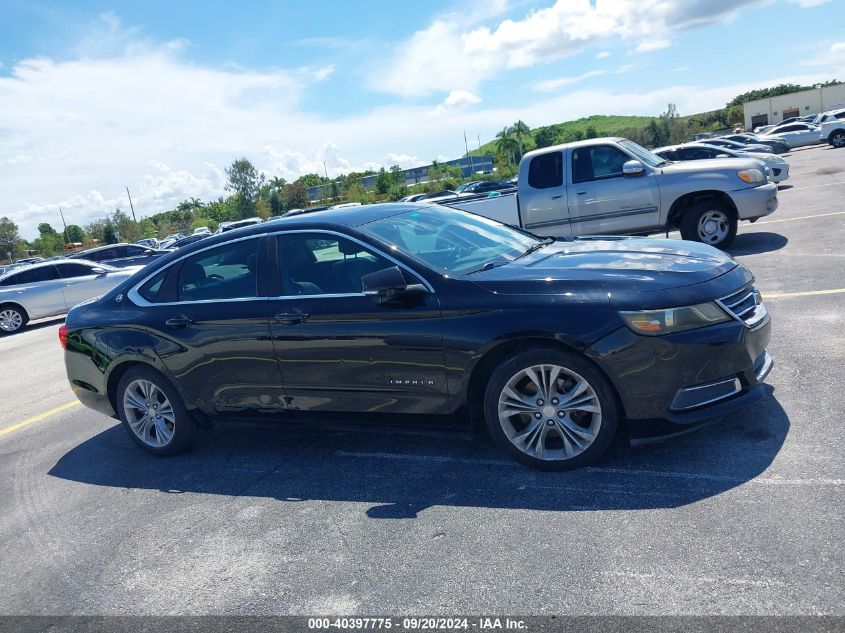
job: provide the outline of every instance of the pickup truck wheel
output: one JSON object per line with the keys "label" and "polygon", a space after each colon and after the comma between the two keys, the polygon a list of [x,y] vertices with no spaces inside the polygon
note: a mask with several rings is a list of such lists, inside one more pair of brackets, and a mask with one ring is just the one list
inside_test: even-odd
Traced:
{"label": "pickup truck wheel", "polygon": [[591,463],[607,449],[615,433],[619,417],[614,390],[605,377],[582,357],[560,350],[530,349],[506,358],[491,375],[484,395],[484,415],[486,424],[493,440],[522,463],[543,470],[566,470]]}
{"label": "pickup truck wheel", "polygon": [[705,201],[695,205],[685,212],[681,218],[680,229],[683,239],[705,243],[723,249],[731,245],[737,233],[737,219],[732,210],[728,210],[723,203],[716,201]]}
{"label": "pickup truck wheel", "polygon": [[839,148],[845,147],[845,130],[836,130],[830,134],[828,138],[828,142],[833,146]]}

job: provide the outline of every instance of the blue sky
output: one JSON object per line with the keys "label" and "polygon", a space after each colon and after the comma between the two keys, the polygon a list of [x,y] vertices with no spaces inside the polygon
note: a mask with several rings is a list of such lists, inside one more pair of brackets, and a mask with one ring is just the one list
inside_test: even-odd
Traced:
{"label": "blue sky", "polygon": [[657,114],[672,100],[683,114],[719,107],[740,91],[787,81],[810,83],[845,76],[845,0],[516,0],[396,2],[195,2],[184,0],[132,2],[51,2],[0,0],[0,213],[17,221],[26,237],[33,237],[38,221],[57,223],[59,205],[72,222],[84,223],[126,203],[123,185],[130,186],[137,209],[143,216],[169,208],[184,197],[215,198],[223,193],[223,168],[238,156],[247,156],[269,176],[292,177],[327,166],[330,175],[396,163],[408,167],[463,153],[463,133],[486,141],[505,125],[521,118],[533,127],[592,114]]}

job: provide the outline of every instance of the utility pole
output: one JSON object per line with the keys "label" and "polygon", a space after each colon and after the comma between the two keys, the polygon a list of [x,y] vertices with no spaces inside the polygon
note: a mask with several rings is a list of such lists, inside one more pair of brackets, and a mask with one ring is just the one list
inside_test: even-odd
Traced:
{"label": "utility pole", "polygon": [[469,153],[467,141],[466,131],[464,130],[465,149],[470,162],[470,172],[471,170],[470,177],[471,177],[475,174],[475,170],[474,168],[471,154]]}
{"label": "utility pole", "polygon": [[61,207],[60,206],[59,210],[63,225],[64,229],[63,233],[64,239],[63,243],[65,244],[69,243],[69,239],[66,222],[65,221]]}
{"label": "utility pole", "polygon": [[125,187],[127,193],[133,218],[133,221],[137,223],[137,220],[135,215],[134,208],[132,201],[131,196],[129,192],[128,186]]}

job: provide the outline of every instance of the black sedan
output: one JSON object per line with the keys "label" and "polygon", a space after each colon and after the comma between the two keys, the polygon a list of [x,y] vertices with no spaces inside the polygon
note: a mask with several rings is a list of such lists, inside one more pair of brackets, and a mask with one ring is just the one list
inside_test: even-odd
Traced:
{"label": "black sedan", "polygon": [[[721,138],[746,145],[753,144],[760,144],[765,145],[771,148],[775,154],[782,154],[790,151],[791,147],[784,141],[776,139],[767,139],[758,137],[752,134],[735,134],[733,135],[727,135]],[[708,143],[710,139],[702,139],[701,142]]]}
{"label": "black sedan", "polygon": [[434,420],[430,414],[450,414],[457,419],[483,419],[493,438],[522,462],[553,470],[587,464],[603,453],[623,420],[632,436],[653,431],[656,417],[661,434],[680,431],[759,399],[772,361],[766,350],[771,322],[749,271],[721,251],[698,243],[637,238],[545,239],[481,217],[435,205],[385,204],[319,212],[246,228],[207,239],[162,257],[99,299],[74,307],[60,331],[70,383],[78,398],[89,407],[120,419],[133,441],[153,454],[172,455],[189,447],[197,428],[228,419],[282,419],[293,411],[377,413],[395,419]]}

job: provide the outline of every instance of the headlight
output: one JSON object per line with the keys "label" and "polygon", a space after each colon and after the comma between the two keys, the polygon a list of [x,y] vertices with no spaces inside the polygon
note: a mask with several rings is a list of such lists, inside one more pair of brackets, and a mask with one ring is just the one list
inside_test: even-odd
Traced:
{"label": "headlight", "polygon": [[714,302],[709,302],[690,306],[655,310],[637,311],[619,311],[620,315],[631,330],[638,334],[650,336],[657,336],[702,327],[731,320],[730,316]]}
{"label": "headlight", "polygon": [[758,169],[754,168],[752,169],[748,169],[737,172],[737,175],[743,182],[751,184],[765,182],[765,175]]}

